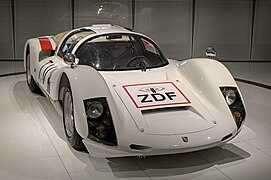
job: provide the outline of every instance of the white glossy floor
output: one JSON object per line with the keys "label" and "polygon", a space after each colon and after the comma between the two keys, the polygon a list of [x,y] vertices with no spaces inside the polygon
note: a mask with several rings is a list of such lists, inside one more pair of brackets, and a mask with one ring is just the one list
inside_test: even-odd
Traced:
{"label": "white glossy floor", "polygon": [[[228,144],[223,148],[214,148],[197,152],[174,155],[148,157],[144,159],[133,157],[106,159],[99,159],[91,158],[88,154],[78,152],[70,148],[66,142],[62,127],[61,118],[56,112],[48,101],[42,96],[34,95],[28,90],[25,79],[25,75],[16,75],[0,78],[0,96],[1,100],[0,107],[0,180],[32,180],[36,179],[61,180],[59,179],[67,180],[72,179],[77,180],[86,179],[90,180],[97,179],[173,179],[226,180],[230,179],[235,180],[243,179],[247,180],[264,179],[271,179],[271,90],[243,83],[238,83],[244,96],[247,109],[247,113],[246,126],[238,137]],[[271,75],[270,67],[271,63],[263,64],[260,69],[260,62],[254,67],[250,64],[244,66],[239,64],[227,63],[233,74],[242,78],[248,78],[257,81],[252,77],[257,76],[261,83],[270,83]],[[243,67],[251,69],[248,71],[242,69]]]}

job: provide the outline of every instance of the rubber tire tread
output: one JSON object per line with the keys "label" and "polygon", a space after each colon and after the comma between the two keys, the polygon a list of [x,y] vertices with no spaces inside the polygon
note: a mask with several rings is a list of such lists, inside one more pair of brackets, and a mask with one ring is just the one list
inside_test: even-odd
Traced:
{"label": "rubber tire tread", "polygon": [[[64,109],[65,99],[65,95],[67,91],[69,91],[71,95],[72,98],[72,93],[70,87],[71,86],[66,86],[64,90],[63,99],[63,122],[65,134],[67,138],[68,141],[72,147],[76,150],[81,151],[85,151],[85,147],[82,141],[82,137],[80,136],[76,130],[75,126],[74,124],[74,129],[73,133],[74,132],[71,137],[68,136],[66,131],[65,122],[64,117],[65,119],[64,113],[65,115]],[[73,97],[72,100],[73,102]]]}

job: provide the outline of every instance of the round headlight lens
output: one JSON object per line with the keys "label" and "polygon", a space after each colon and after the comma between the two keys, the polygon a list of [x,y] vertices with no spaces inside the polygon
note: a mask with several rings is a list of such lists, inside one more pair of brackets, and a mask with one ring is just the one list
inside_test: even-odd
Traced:
{"label": "round headlight lens", "polygon": [[236,91],[234,90],[226,90],[225,94],[225,98],[228,105],[231,105],[235,102],[236,98]]}
{"label": "round headlight lens", "polygon": [[102,103],[98,101],[94,101],[90,102],[87,108],[87,115],[91,118],[97,118],[101,116],[103,112],[103,108],[104,110]]}

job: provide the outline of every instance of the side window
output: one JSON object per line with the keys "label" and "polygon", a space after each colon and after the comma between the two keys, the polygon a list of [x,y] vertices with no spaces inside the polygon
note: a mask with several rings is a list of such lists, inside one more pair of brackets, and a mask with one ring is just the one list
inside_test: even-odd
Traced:
{"label": "side window", "polygon": [[142,38],[141,40],[143,45],[147,51],[148,51],[155,54],[159,55],[159,51],[155,48],[153,44],[147,40]]}
{"label": "side window", "polygon": [[72,41],[74,34],[74,33],[69,36],[67,37],[66,38],[63,42],[57,54],[59,57],[63,58],[65,54],[66,54],[72,50],[74,46],[75,45]]}
{"label": "side window", "polygon": [[72,33],[68,36],[65,39],[61,45],[59,50],[57,54],[57,55],[62,58],[66,55],[65,54],[72,52],[72,51],[76,44],[86,36],[87,36],[93,33],[92,31],[88,30],[80,30],[76,31]]}

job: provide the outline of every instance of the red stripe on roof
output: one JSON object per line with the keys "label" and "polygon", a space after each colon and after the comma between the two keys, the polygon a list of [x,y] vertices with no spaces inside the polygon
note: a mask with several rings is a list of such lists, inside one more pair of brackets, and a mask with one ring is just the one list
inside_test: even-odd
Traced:
{"label": "red stripe on roof", "polygon": [[52,50],[53,49],[50,41],[49,38],[38,38],[40,43],[41,49],[44,50]]}

